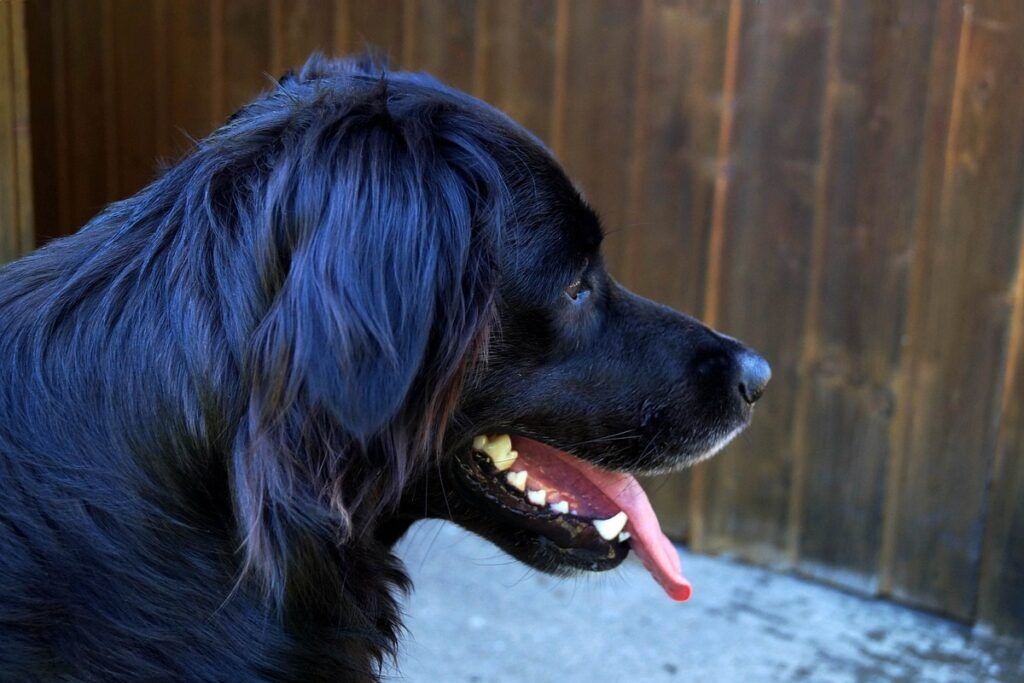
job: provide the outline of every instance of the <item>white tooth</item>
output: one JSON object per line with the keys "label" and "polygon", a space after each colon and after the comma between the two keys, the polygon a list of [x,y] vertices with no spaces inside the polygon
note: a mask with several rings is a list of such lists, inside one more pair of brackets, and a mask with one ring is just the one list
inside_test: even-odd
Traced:
{"label": "white tooth", "polygon": [[556,513],[565,514],[569,513],[569,505],[567,501],[563,500],[556,503],[550,504],[550,509]]}
{"label": "white tooth", "polygon": [[530,503],[539,506],[544,506],[546,503],[547,495],[547,491],[543,489],[539,490],[532,490],[527,492],[527,497]]}
{"label": "white tooth", "polygon": [[486,435],[479,435],[474,437],[472,445],[474,449],[482,451],[487,444],[488,443],[488,439]]}
{"label": "white tooth", "polygon": [[525,490],[526,483],[528,474],[526,470],[524,470],[517,472],[508,472],[506,476],[507,481],[515,488],[521,491]]}
{"label": "white tooth", "polygon": [[631,538],[631,534],[627,531],[624,531],[618,534],[617,541],[620,542],[625,542]]}
{"label": "white tooth", "polygon": [[507,470],[515,461],[518,456],[517,452],[511,449],[511,441],[509,435],[504,434],[489,439],[482,449],[490,458],[499,471]]}
{"label": "white tooth", "polygon": [[608,541],[614,540],[624,528],[628,520],[627,515],[621,511],[611,518],[603,520],[593,520],[592,523],[602,538]]}

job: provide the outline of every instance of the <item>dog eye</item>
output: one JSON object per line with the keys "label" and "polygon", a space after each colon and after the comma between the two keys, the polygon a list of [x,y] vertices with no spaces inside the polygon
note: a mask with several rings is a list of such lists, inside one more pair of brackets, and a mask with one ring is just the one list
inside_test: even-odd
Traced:
{"label": "dog eye", "polygon": [[580,270],[579,274],[573,282],[565,288],[565,292],[570,299],[577,300],[581,294],[585,294],[587,290],[583,282],[583,274],[586,272],[589,262],[585,261],[583,266]]}

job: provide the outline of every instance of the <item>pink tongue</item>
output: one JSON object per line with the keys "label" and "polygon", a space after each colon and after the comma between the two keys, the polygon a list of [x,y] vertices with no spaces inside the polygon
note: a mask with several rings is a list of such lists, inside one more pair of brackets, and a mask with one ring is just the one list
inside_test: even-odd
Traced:
{"label": "pink tongue", "polygon": [[682,575],[679,557],[672,543],[662,531],[655,513],[644,491],[637,480],[632,475],[601,470],[579,459],[535,441],[519,437],[513,437],[513,445],[523,456],[528,452],[531,459],[544,455],[557,458],[582,475],[629,517],[626,529],[631,533],[631,547],[641,560],[647,570],[671,598],[677,601],[687,601],[692,593],[691,583]]}

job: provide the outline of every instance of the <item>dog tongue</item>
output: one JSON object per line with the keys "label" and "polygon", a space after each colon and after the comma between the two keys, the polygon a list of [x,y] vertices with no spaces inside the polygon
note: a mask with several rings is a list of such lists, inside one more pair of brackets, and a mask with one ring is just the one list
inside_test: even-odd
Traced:
{"label": "dog tongue", "polygon": [[545,469],[554,476],[559,464],[580,475],[629,517],[626,529],[631,533],[631,547],[651,575],[672,599],[679,601],[687,601],[692,593],[692,586],[682,573],[678,554],[670,540],[664,534],[648,498],[637,480],[631,475],[599,469],[577,458],[541,443],[522,437],[513,437],[513,446],[524,460],[537,461],[547,461]]}

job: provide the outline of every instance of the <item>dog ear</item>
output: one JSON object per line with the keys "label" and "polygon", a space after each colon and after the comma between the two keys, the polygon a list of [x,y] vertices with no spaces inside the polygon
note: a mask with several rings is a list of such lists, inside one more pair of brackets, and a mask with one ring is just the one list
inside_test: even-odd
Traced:
{"label": "dog ear", "polygon": [[234,486],[247,563],[261,574],[272,591],[283,591],[288,564],[303,534],[344,540],[353,528],[352,518],[366,500],[379,507],[395,501],[422,455],[432,450],[455,403],[464,368],[485,336],[494,288],[486,222],[494,220],[493,193],[482,191],[486,182],[445,157],[443,142],[402,130],[379,106],[345,116],[346,124],[306,133],[303,144],[275,161],[262,208],[266,229],[257,232],[267,266],[264,281],[270,307],[253,336],[247,361],[248,413],[235,446]]}

